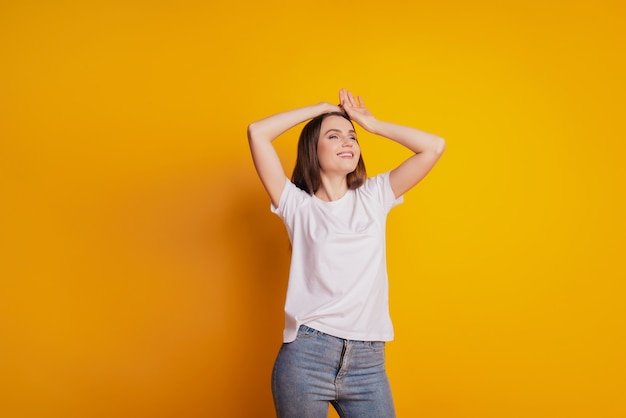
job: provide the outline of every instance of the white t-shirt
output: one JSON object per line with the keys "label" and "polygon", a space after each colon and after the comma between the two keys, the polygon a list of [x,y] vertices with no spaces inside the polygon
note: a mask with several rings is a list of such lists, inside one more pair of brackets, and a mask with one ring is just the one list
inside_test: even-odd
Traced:
{"label": "white t-shirt", "polygon": [[290,273],[285,306],[285,325],[283,341],[290,342],[296,339],[298,327],[303,324],[339,338],[366,341],[389,341],[393,339],[393,330],[388,307],[388,281],[386,263],[385,227],[387,215],[390,209],[403,201],[403,197],[396,199],[390,185],[388,172],[368,179],[359,189],[350,190],[337,201],[326,202],[300,189],[287,179],[278,207],[271,206],[271,210],[279,216],[285,223],[292,246]]}

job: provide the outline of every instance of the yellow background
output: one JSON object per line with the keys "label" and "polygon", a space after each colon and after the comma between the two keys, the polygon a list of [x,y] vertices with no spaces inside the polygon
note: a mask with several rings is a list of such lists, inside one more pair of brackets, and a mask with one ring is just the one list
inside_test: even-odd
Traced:
{"label": "yellow background", "polygon": [[[198,1],[43,2],[6,0],[0,6],[0,415],[4,417],[273,417],[269,375],[281,340],[289,246],[282,222],[269,212],[269,202],[254,172],[245,137],[247,123],[276,112],[321,101],[337,102],[337,91],[344,86],[360,94],[377,117],[434,132],[447,139],[447,151],[434,171],[390,215],[388,223],[388,262],[396,340],[387,346],[388,367],[399,417],[457,418],[626,417],[625,352],[626,121],[625,8],[620,1],[327,1],[204,2]],[[359,131],[369,174],[392,169],[409,154],[396,144]],[[276,141],[287,172],[293,167],[297,128]]]}

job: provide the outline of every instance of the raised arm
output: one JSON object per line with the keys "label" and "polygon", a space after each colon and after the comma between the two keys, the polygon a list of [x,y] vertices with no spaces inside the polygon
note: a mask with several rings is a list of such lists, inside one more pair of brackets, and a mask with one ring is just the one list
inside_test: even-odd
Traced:
{"label": "raised arm", "polygon": [[340,95],[341,106],[351,119],[355,121],[367,131],[390,139],[406,147],[415,153],[396,168],[390,172],[390,184],[396,197],[403,195],[423,179],[436,163],[445,149],[445,143],[444,139],[435,135],[412,128],[378,120],[373,115],[365,106],[361,97],[355,98],[349,91],[341,90]]}
{"label": "raised arm", "polygon": [[248,140],[256,170],[274,206],[278,206],[281,194],[285,185],[285,173],[279,158],[273,146],[272,141],[289,129],[300,123],[322,114],[341,110],[338,106],[323,102],[317,104],[295,109],[277,114],[252,123],[247,127]]}

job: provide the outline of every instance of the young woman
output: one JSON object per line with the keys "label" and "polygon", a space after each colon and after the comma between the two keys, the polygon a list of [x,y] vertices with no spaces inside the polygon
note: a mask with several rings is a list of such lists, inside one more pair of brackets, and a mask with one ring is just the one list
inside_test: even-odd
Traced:
{"label": "young woman", "polygon": [[[390,209],[401,202],[404,194],[419,182],[437,162],[445,147],[445,141],[438,136],[376,119],[365,106],[361,97],[355,98],[351,92],[342,89],[339,94],[340,104],[320,103],[277,114],[253,123],[248,128],[248,139],[256,170],[271,200],[271,210],[283,219],[293,247],[285,308],[285,323],[283,343],[276,360],[272,376],[272,390],[278,418],[308,418],[327,417],[329,401],[343,418],[396,417],[384,361],[385,342],[394,339],[388,307],[388,289],[385,248],[385,220]],[[393,170],[368,179],[353,121],[370,133],[388,138],[410,149],[414,154]],[[310,119],[300,134],[296,164],[291,181],[286,176],[272,141],[292,127]]]}

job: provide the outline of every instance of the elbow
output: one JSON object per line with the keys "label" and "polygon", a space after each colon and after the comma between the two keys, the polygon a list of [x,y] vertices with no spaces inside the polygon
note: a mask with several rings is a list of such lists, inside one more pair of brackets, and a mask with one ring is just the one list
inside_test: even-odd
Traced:
{"label": "elbow", "polygon": [[434,150],[437,155],[442,155],[445,150],[446,146],[446,142],[443,138],[439,137],[437,137],[435,143]]}
{"label": "elbow", "polygon": [[251,143],[254,141],[258,141],[260,139],[259,138],[263,137],[263,133],[257,122],[253,122],[248,125],[247,130],[247,134],[248,142]]}
{"label": "elbow", "polygon": [[247,135],[249,142],[254,137],[256,130],[255,122],[251,123],[250,123],[247,128]]}

